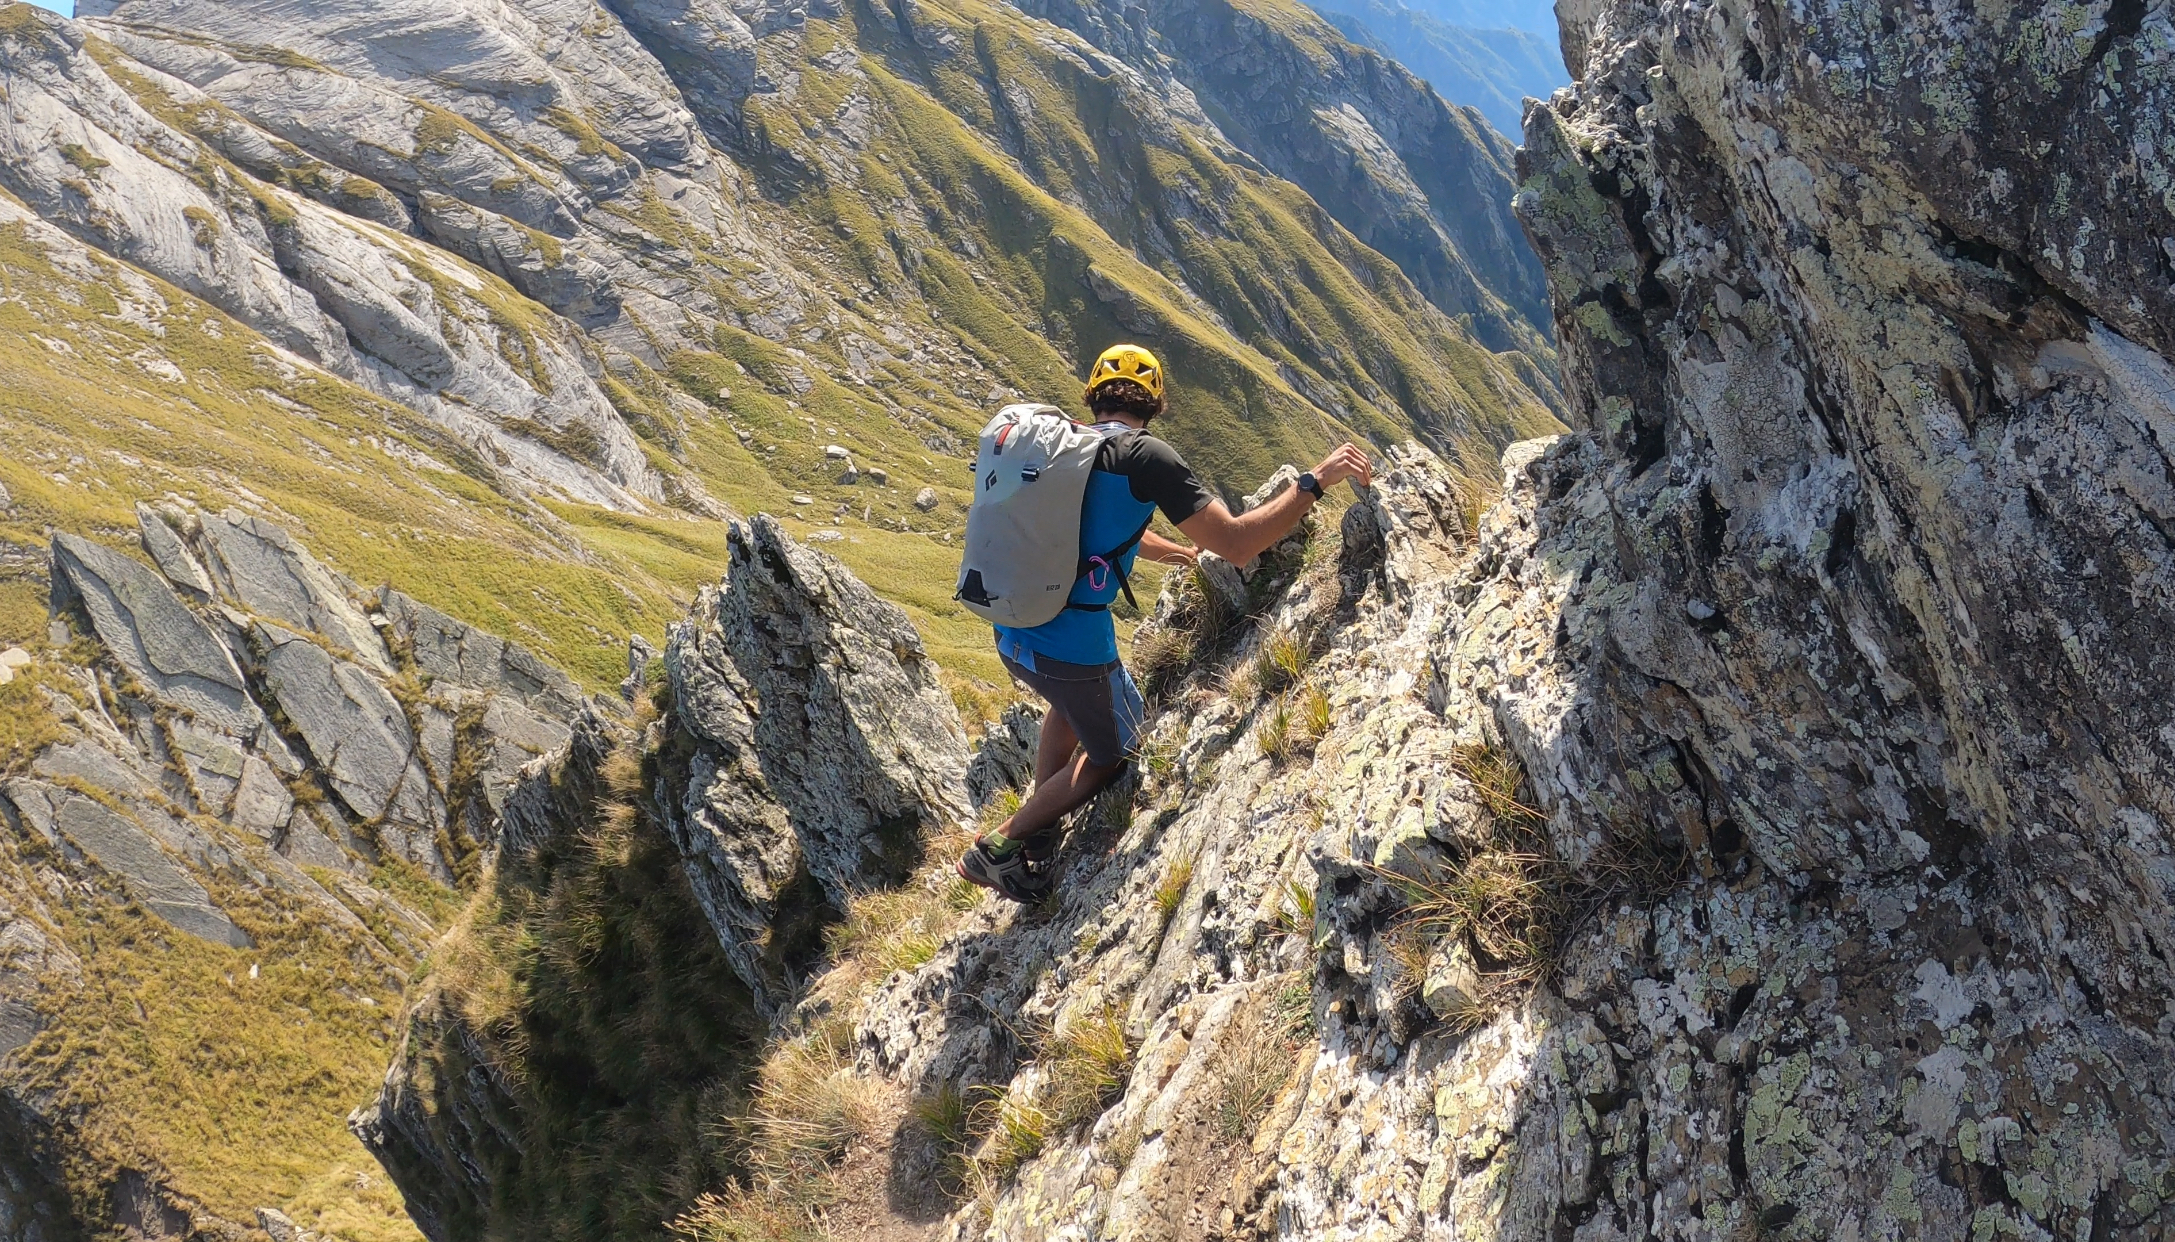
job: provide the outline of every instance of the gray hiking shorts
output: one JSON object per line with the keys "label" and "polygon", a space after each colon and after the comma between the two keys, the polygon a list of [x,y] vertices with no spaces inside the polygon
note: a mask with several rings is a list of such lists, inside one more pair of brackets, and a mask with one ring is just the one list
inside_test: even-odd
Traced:
{"label": "gray hiking shorts", "polygon": [[1131,676],[1120,660],[1104,665],[1083,665],[1056,660],[1019,648],[1020,661],[1007,652],[999,654],[1010,674],[1048,702],[1052,711],[1062,715],[1072,727],[1091,762],[1100,767],[1116,766],[1130,754],[1137,741],[1144,716],[1144,704]]}

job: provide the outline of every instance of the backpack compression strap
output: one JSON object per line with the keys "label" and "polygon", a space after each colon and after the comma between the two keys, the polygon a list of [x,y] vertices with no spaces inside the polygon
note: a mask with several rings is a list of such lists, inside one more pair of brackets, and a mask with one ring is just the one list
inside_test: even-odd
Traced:
{"label": "backpack compression strap", "polygon": [[[1122,564],[1123,557],[1137,546],[1152,523],[1155,513],[1151,510],[1149,517],[1131,536],[1114,548],[1102,554],[1085,558],[1078,562],[1075,583],[1081,578],[1090,578],[1099,570],[1117,574],[1122,594],[1129,605],[1138,610],[1138,605],[1130,586],[1129,577]],[[1108,611],[1109,604],[1080,604],[1068,602],[1065,608],[1083,611]]]}

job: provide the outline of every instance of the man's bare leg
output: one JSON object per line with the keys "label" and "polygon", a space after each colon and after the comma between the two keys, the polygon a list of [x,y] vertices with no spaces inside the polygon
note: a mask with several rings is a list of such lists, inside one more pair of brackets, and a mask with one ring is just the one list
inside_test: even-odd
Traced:
{"label": "man's bare leg", "polygon": [[1039,780],[1033,792],[999,830],[1003,835],[1014,840],[1025,840],[1053,826],[1068,813],[1091,800],[1123,764],[1095,765],[1083,752],[1049,779]]}
{"label": "man's bare leg", "polygon": [[1068,718],[1054,709],[1045,713],[1039,739],[1035,763],[1034,780],[1037,787],[1052,780],[1073,757],[1078,744],[1077,735]]}
{"label": "man's bare leg", "polygon": [[[1064,714],[1053,710],[1045,715],[1037,750],[1034,786],[1025,801],[997,830],[997,834],[1013,840],[1024,840],[1055,824],[1062,816],[1091,798],[1115,767],[1104,768],[1089,764],[1085,755],[1078,752],[1077,734]],[[1087,781],[1085,796],[1076,796],[1081,780]]]}

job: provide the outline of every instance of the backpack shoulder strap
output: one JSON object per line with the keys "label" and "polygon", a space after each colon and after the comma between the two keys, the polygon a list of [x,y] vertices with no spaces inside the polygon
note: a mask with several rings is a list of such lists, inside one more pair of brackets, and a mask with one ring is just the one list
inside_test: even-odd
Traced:
{"label": "backpack shoulder strap", "polygon": [[[1077,565],[1076,580],[1089,576],[1100,565],[1117,575],[1121,592],[1127,603],[1137,610],[1139,606],[1130,585],[1129,575],[1122,564],[1123,558],[1137,546],[1153,522],[1155,512],[1152,507],[1147,517],[1130,536],[1109,550],[1081,558]],[[1095,425],[1093,429],[1103,437],[1105,443],[1127,434],[1137,434],[1140,430],[1121,423],[1110,422]],[[1068,608],[1084,611],[1107,611],[1108,605],[1067,603]]]}

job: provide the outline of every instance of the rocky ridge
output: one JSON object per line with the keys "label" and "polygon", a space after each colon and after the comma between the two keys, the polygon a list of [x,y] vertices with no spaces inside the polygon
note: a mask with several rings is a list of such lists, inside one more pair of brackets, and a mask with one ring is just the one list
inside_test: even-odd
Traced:
{"label": "rocky ridge", "polygon": [[[1142,779],[1072,825],[1065,886],[1048,908],[963,910],[927,955],[869,980],[821,976],[777,1031],[785,1051],[848,1029],[854,1073],[929,1104],[889,1138],[893,1211],[948,1237],[2151,1237],[2172,1227],[2168,1110],[2166,677],[2150,636],[2165,628],[2169,281],[2152,239],[2171,232],[2158,134],[2175,34],[2165,6],[2042,5],[1929,18],[1833,5],[1817,13],[1723,4],[1565,6],[1561,16],[1578,87],[1527,114],[1518,212],[1547,265],[1577,432],[1506,452],[1500,500],[1478,516],[1455,476],[1423,448],[1398,449],[1376,490],[1289,559],[1172,588],[1144,636],[1166,704],[1142,754]],[[1082,1096],[1080,1047],[1099,1032],[1104,1080]],[[930,1208],[947,1168],[978,1194]],[[701,1220],[730,1236],[732,1199]],[[982,1097],[960,1122],[934,1102]]]}

